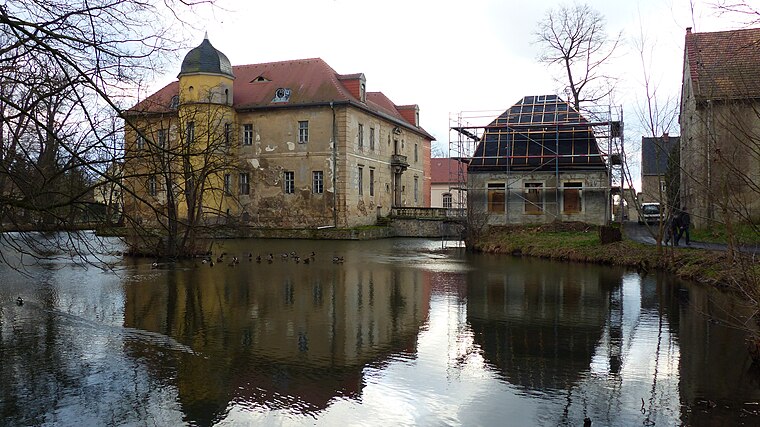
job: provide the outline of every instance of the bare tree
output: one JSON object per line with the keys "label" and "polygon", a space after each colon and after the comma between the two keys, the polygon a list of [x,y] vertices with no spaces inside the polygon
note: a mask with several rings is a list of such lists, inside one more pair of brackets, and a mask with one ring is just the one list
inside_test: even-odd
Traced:
{"label": "bare tree", "polygon": [[615,79],[604,73],[604,67],[611,59],[620,42],[622,34],[610,38],[606,31],[605,19],[599,12],[584,4],[575,4],[571,6],[563,5],[548,11],[544,19],[538,23],[538,29],[535,35],[535,42],[541,49],[539,60],[550,65],[557,65],[562,68],[561,77],[557,80],[563,82],[576,110],[580,111],[580,103],[592,103],[605,98],[614,90]]}
{"label": "bare tree", "polygon": [[[135,144],[127,145],[124,171],[126,211],[136,213],[125,218],[131,229],[130,250],[137,253],[146,253],[169,257],[190,256],[206,252],[199,239],[215,228],[231,226],[240,206],[235,194],[249,189],[232,187],[232,177],[245,170],[235,155],[237,145],[232,131],[235,127],[227,108],[211,102],[199,102],[191,105],[180,113],[171,115],[130,112],[129,121],[136,129]],[[143,238],[146,236],[157,236],[159,241]]]}
{"label": "bare tree", "polygon": [[64,2],[49,0],[7,0],[0,5],[0,163],[0,243],[37,258],[53,251],[68,252],[75,234],[47,238],[25,231],[36,228],[35,222],[48,223],[58,230],[72,230],[87,216],[96,183],[105,181],[120,184],[112,166],[123,161],[122,127],[114,125],[114,118],[123,117],[121,104],[128,103],[134,87],[169,57],[181,43],[170,35],[183,7],[214,0],[71,0]]}
{"label": "bare tree", "polygon": [[[649,41],[643,25],[640,25],[639,35],[633,42],[640,59],[641,71],[642,98],[638,97],[635,109],[639,124],[642,128],[644,134],[651,136],[655,158],[654,164],[658,167],[658,172],[655,198],[660,204],[660,220],[656,229],[652,229],[645,223],[658,245],[661,245],[668,231],[669,220],[677,203],[680,176],[678,164],[678,151],[672,149],[668,142],[668,134],[676,127],[678,115],[678,101],[675,96],[662,95],[659,90],[659,81],[654,74],[654,52],[656,41]],[[624,170],[629,186],[633,189],[633,179],[627,162],[624,162]],[[668,165],[666,171],[659,171],[659,166],[664,163]],[[637,202],[635,207],[641,216],[641,205]],[[641,153],[645,153],[646,147],[641,146]],[[659,184],[664,181],[665,189]]]}
{"label": "bare tree", "polygon": [[750,5],[748,1],[744,0],[719,0],[711,4],[718,12],[720,14],[728,14],[735,18],[737,17],[744,18],[745,24],[749,26],[760,23],[760,9],[755,5]]}

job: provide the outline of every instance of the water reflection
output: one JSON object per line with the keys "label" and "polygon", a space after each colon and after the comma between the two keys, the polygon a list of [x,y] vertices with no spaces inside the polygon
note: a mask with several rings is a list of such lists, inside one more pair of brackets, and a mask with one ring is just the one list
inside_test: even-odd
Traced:
{"label": "water reflection", "polygon": [[[192,348],[195,353],[182,355],[176,368],[179,397],[189,421],[208,424],[221,418],[230,403],[272,409],[296,407],[300,413],[319,412],[334,398],[359,398],[362,388],[362,371],[366,365],[382,364],[392,354],[415,354],[417,334],[428,313],[430,285],[422,271],[379,264],[355,263],[333,264],[330,257],[322,256],[307,265],[279,259],[273,264],[246,261],[234,267],[196,264],[169,271],[160,283],[129,287],[126,294],[125,326],[173,337]],[[141,354],[143,342],[128,342],[128,353]]]}
{"label": "water reflection", "polygon": [[[482,350],[485,358],[508,382],[530,391],[548,392],[563,390],[576,383],[589,366],[606,324],[611,323],[610,333],[619,336],[619,305],[613,296],[621,284],[621,271],[609,269],[601,270],[578,264],[560,264],[547,271],[544,263],[527,260],[509,260],[507,266],[494,270],[484,263],[470,273],[467,282],[467,318],[475,334],[475,340]],[[613,352],[609,355],[610,370],[620,372],[620,355]]]}
{"label": "water reflection", "polygon": [[[580,425],[587,416],[597,425],[732,425],[757,423],[758,382],[743,341],[744,334],[727,323],[746,311],[740,300],[706,287],[679,282],[666,275],[644,275],[613,268],[441,251],[439,242],[409,239],[371,242],[265,241],[227,241],[221,249],[242,259],[240,265],[188,263],[151,268],[151,260],[127,259],[117,274],[58,263],[48,269],[44,263],[26,276],[0,270],[0,412],[3,425],[214,425],[504,425]],[[272,263],[249,261],[247,254],[293,252],[318,254],[311,263],[276,260]],[[332,256],[345,256],[345,264],[332,264]],[[21,308],[13,303],[19,294],[26,302]]]}

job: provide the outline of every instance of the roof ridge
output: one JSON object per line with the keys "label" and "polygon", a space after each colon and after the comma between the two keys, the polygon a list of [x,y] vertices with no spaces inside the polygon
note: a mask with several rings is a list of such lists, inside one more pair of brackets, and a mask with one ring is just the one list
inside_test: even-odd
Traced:
{"label": "roof ridge", "polygon": [[326,62],[318,57],[314,57],[310,58],[306,58],[291,60],[285,60],[256,63],[243,64],[233,65],[233,69],[236,68],[257,67],[271,65],[302,62],[317,61],[324,63]]}
{"label": "roof ridge", "polygon": [[760,31],[760,26],[755,28],[742,28],[730,30],[707,31],[693,32],[688,32],[687,35],[696,36],[706,34],[715,34],[730,33],[743,32]]}

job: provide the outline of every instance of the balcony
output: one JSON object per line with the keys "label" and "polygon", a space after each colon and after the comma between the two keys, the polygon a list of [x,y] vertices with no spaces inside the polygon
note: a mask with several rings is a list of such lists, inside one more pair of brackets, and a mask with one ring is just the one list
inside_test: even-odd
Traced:
{"label": "balcony", "polygon": [[393,154],[391,158],[391,166],[395,173],[401,173],[405,171],[409,166],[406,156],[397,154]]}

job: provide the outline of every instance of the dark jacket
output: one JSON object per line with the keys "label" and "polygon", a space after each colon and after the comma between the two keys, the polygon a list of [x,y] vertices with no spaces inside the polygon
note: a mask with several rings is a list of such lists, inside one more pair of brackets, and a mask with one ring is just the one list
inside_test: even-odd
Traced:
{"label": "dark jacket", "polygon": [[689,228],[690,224],[690,216],[688,212],[684,211],[682,211],[679,216],[679,226],[682,228]]}

